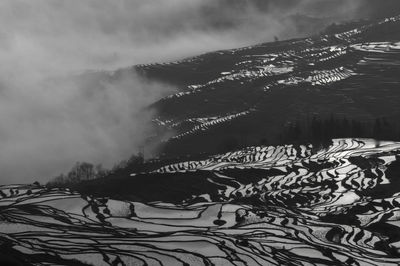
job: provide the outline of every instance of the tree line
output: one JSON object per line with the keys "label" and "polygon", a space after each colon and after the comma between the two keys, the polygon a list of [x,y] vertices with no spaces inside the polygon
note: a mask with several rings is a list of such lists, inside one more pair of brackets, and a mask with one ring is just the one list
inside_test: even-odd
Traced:
{"label": "tree line", "polygon": [[140,167],[144,164],[144,160],[143,155],[140,153],[131,156],[128,160],[124,160],[116,164],[110,169],[103,167],[102,164],[94,165],[92,163],[84,162],[76,162],[74,166],[67,173],[63,173],[59,175],[52,178],[47,184],[48,187],[66,186],[74,185],[84,181],[92,180],[101,178],[105,178],[113,176],[120,171],[132,171],[134,172],[140,169]]}
{"label": "tree line", "polygon": [[283,143],[288,143],[309,142],[315,144],[324,144],[328,143],[335,138],[372,138],[378,140],[383,140],[400,141],[400,130],[398,124],[391,121],[384,117],[369,121],[360,121],[353,119],[349,119],[345,117],[336,117],[332,114],[329,118],[313,117],[310,122],[300,122],[298,121],[287,124],[279,137],[279,141]]}
{"label": "tree line", "polygon": [[[265,138],[261,139],[259,143],[261,145],[303,144],[310,143],[317,147],[324,147],[329,146],[333,138],[372,138],[378,140],[383,140],[400,141],[400,129],[397,123],[390,121],[384,117],[369,121],[360,121],[343,117],[336,117],[332,115],[328,117],[319,117],[315,116],[311,119],[287,123],[283,128],[276,141],[270,142]],[[132,173],[137,173],[144,172],[156,169],[164,165],[178,162],[184,160],[197,160],[207,156],[204,154],[194,154],[183,157],[173,158],[154,159],[145,161],[142,152],[131,156],[128,160],[124,160],[116,164],[110,169],[104,168],[101,164],[97,165],[85,162],[78,162],[73,166],[69,172],[61,174],[51,179],[47,184],[49,187],[71,187],[82,182],[102,178],[106,178],[125,177]],[[224,142],[220,152],[226,152],[236,150],[240,148],[240,141],[234,138],[227,137]]]}

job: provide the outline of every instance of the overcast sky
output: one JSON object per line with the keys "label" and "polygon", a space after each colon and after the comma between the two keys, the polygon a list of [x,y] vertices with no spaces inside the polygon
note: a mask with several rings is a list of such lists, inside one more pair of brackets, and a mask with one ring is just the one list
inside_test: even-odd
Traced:
{"label": "overcast sky", "polygon": [[[108,165],[125,158],[134,152],[148,133],[147,121],[152,114],[137,116],[141,109],[174,89],[161,84],[144,82],[137,77],[125,76],[111,84],[98,82],[90,78],[82,83],[69,80],[68,76],[90,69],[101,69],[110,70],[142,63],[169,61],[209,51],[237,47],[272,40],[277,36],[282,39],[306,34],[307,30],[300,30],[290,15],[301,14],[336,21],[372,16],[378,16],[398,10],[399,1],[389,0],[142,0],[0,0],[0,183],[44,181],[53,176],[70,168],[75,161],[103,162]],[[48,79],[62,76],[62,79]]]}

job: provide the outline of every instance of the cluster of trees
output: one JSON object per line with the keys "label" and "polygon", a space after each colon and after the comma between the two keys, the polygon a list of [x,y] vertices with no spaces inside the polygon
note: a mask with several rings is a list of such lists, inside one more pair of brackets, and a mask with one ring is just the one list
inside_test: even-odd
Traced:
{"label": "cluster of trees", "polygon": [[[239,149],[251,145],[275,145],[312,143],[317,147],[322,145],[323,147],[328,146],[333,138],[372,138],[378,140],[383,140],[400,141],[400,124],[394,119],[391,120],[383,117],[369,120],[351,119],[345,116],[325,115],[327,116],[315,116],[311,118],[299,120],[288,123],[282,127],[278,134],[274,135],[264,135],[256,134],[247,138],[245,130],[237,135],[232,133],[226,134],[222,140],[216,145],[216,153],[223,153]],[[238,134],[238,131],[233,132]]]}
{"label": "cluster of trees", "polygon": [[[329,117],[314,117],[305,121],[298,121],[286,124],[278,137],[270,142],[265,138],[261,139],[259,143],[261,145],[300,144],[311,143],[317,147],[322,146],[328,146],[333,138],[349,138],[353,137],[362,138],[373,138],[379,140],[385,140],[400,141],[400,129],[398,123],[393,120],[390,121],[385,118],[380,118],[370,121],[360,121],[343,117],[336,117],[332,115]],[[207,157],[206,154],[192,154],[186,157],[156,159],[144,161],[143,154],[141,153],[132,156],[127,160],[122,161],[114,165],[111,169],[107,169],[101,165],[95,165],[85,162],[77,162],[68,173],[62,174],[53,178],[47,185],[54,187],[73,187],[82,182],[95,179],[125,177],[132,173],[137,173],[150,171],[158,168],[164,165],[178,162],[184,160],[195,160]],[[226,152],[238,149],[246,142],[233,136],[228,135],[218,148],[218,152]]]}
{"label": "cluster of trees", "polygon": [[116,164],[110,169],[106,169],[100,164],[96,165],[86,162],[77,162],[71,169],[68,173],[63,173],[51,179],[47,184],[47,185],[51,187],[75,185],[81,182],[101,178],[106,178],[114,175],[118,172],[123,170],[127,170],[133,172],[138,171],[144,163],[143,155],[140,153],[137,155],[132,155],[128,160],[124,160]]}
{"label": "cluster of trees", "polygon": [[378,118],[373,121],[364,121],[350,120],[345,117],[337,118],[332,115],[328,118],[323,118],[313,117],[311,121],[302,123],[298,122],[290,123],[285,127],[279,138],[281,143],[290,143],[307,142],[323,144],[325,143],[329,143],[331,139],[336,138],[356,137],[361,138],[373,138],[379,140],[391,140],[395,141],[400,140],[400,132],[397,123],[389,122],[389,120],[385,118]]}
{"label": "cluster of trees", "polygon": [[68,173],[63,173],[53,178],[47,185],[52,185],[56,186],[64,184],[75,184],[84,181],[106,176],[110,170],[103,168],[101,164],[94,166],[93,164],[85,162],[76,162],[75,164]]}
{"label": "cluster of trees", "polygon": [[93,166],[95,165],[85,162],[77,162],[68,173],[58,175],[50,180],[46,185],[49,187],[66,187],[79,190],[80,185],[84,182],[92,180],[105,179],[112,179],[125,178],[134,173],[148,172],[159,168],[165,165],[171,164],[187,160],[200,160],[205,158],[208,156],[204,153],[198,154],[194,154],[190,156],[185,156],[173,158],[152,159],[144,160],[143,152],[132,156],[128,160],[124,160],[114,165],[111,169],[107,169],[100,165]]}

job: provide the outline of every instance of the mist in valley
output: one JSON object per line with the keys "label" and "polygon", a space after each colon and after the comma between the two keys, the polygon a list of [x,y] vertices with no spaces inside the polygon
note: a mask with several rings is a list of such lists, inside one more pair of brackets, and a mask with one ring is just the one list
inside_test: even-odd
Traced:
{"label": "mist in valley", "polygon": [[[68,0],[3,0],[0,4],[0,183],[46,182],[51,177],[67,170],[77,161],[101,163],[108,167],[138,151],[152,133],[151,119],[155,113],[146,109],[151,103],[177,90],[169,85],[147,80],[131,71],[120,71],[121,75],[115,75],[115,70],[127,68],[137,64],[172,61],[210,51],[244,46],[257,43],[303,36],[317,33],[330,23],[339,21],[385,15],[391,11],[378,1],[356,0],[352,1],[292,0],[279,1],[243,0],[153,0],[149,1],[133,0],[118,0],[114,1],[98,0],[72,1]],[[301,27],[297,21],[298,15],[310,18],[311,23]]]}

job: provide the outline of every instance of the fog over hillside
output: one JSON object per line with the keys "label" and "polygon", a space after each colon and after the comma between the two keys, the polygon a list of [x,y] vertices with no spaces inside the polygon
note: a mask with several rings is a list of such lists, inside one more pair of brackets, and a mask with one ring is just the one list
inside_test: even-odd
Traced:
{"label": "fog over hillside", "polygon": [[[143,63],[170,61],[209,51],[243,46],[256,43],[303,36],[316,33],[329,23],[361,18],[382,16],[399,12],[400,2],[396,0],[296,0],[150,0],[89,0],[81,1],[59,0],[2,0],[0,6],[0,183],[46,181],[50,177],[65,171],[76,161],[87,161],[108,166],[136,152],[151,130],[148,123],[152,114],[142,112],[146,106],[175,89],[167,85],[143,80],[133,75],[122,75],[112,82],[96,80],[96,74],[80,79],[76,75],[88,70],[113,70]],[[309,18],[309,22],[301,27],[297,15]]]}

